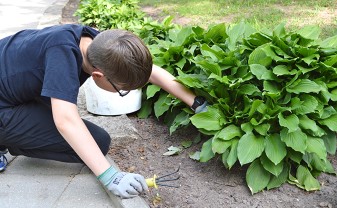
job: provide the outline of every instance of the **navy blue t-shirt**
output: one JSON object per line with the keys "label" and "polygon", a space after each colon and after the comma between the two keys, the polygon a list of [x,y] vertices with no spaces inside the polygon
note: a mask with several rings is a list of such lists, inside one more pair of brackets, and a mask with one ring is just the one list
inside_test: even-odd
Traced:
{"label": "navy blue t-shirt", "polygon": [[99,32],[89,27],[78,25],[59,25],[37,30],[23,30],[13,35],[0,40],[0,109],[19,105],[23,103],[28,102],[42,96],[43,97],[56,98],[76,104],[79,88],[90,75],[84,72],[82,69],[83,58],[79,46],[81,36],[88,36],[94,38]]}

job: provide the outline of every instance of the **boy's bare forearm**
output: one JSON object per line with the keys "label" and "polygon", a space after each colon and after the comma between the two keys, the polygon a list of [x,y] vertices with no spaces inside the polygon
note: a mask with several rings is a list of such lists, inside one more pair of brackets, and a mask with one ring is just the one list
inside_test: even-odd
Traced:
{"label": "boy's bare forearm", "polygon": [[60,133],[69,144],[83,161],[94,173],[97,177],[111,166],[99,148],[89,131],[80,117],[78,113],[76,105],[60,100],[52,98],[52,105],[54,121],[56,126]]}
{"label": "boy's bare forearm", "polygon": [[193,92],[188,89],[180,83],[176,81],[176,78],[164,69],[155,65],[153,65],[152,72],[149,80],[151,83],[156,85],[160,87],[167,92],[176,97],[185,103],[189,106],[192,106],[195,96]]}

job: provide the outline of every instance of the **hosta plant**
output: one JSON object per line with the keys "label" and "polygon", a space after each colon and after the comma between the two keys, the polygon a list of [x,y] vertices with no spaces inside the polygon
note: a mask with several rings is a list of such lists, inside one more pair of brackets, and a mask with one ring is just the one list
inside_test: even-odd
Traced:
{"label": "hosta plant", "polygon": [[[329,160],[328,154],[334,155],[336,151],[337,110],[337,36],[323,41],[318,40],[319,27],[307,27],[297,31],[287,32],[282,24],[272,31],[258,31],[244,23],[232,26],[216,25],[206,30],[199,27],[188,27],[177,30],[170,30],[168,41],[160,41],[150,47],[154,56],[154,62],[176,75],[179,82],[192,89],[198,94],[204,95],[210,104],[207,112],[194,115],[177,100],[153,85],[147,86],[146,93],[149,102],[153,98],[155,115],[159,117],[163,115],[170,118],[171,133],[179,126],[191,123],[210,138],[203,144],[199,161],[205,162],[219,155],[224,165],[230,169],[237,162],[242,165],[249,165],[246,175],[247,183],[252,193],[277,187],[286,182],[293,184],[308,191],[321,189],[317,176],[323,172],[335,174],[334,169]],[[141,113],[151,111],[147,105]]]}
{"label": "hosta plant", "polygon": [[287,32],[282,24],[273,30],[257,30],[245,23],[229,26],[222,24],[214,25],[206,29],[197,26],[191,27],[179,27],[171,23],[171,17],[160,23],[153,21],[138,10],[134,0],[122,1],[82,0],[78,13],[81,22],[102,29],[119,28],[131,30],[140,36],[148,44],[153,56],[155,64],[164,68],[177,77],[177,80],[198,94],[205,96],[209,104],[207,112],[195,114],[181,102],[154,85],[148,84],[144,89],[144,100],[139,116],[146,117],[153,112],[158,117],[163,117],[170,126],[170,134],[182,126],[193,124],[208,139],[203,145],[198,159],[202,162],[206,162],[215,157],[220,157],[224,165],[230,169],[234,164],[247,165],[246,181],[252,193],[256,193],[262,190],[274,188],[288,182],[308,191],[317,190],[321,187],[317,177],[322,172],[334,174],[335,172],[329,160],[329,155],[334,155],[336,151],[337,111],[337,36],[321,41],[319,37],[319,27],[306,27],[297,31]]}

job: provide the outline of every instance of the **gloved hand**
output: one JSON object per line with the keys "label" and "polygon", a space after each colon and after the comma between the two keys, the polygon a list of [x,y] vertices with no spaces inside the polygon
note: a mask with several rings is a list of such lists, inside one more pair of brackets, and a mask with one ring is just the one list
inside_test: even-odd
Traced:
{"label": "gloved hand", "polygon": [[117,196],[119,196],[122,198],[130,198],[134,197],[138,195],[144,191],[148,191],[148,187],[145,181],[144,177],[138,174],[122,172],[120,172],[115,169],[112,166],[103,173],[97,177],[100,182],[110,191]]}
{"label": "gloved hand", "polygon": [[207,112],[207,108],[208,104],[206,99],[202,96],[196,96],[194,99],[194,101],[191,107],[192,111],[193,109],[195,113]]}
{"label": "gloved hand", "polygon": [[207,103],[208,104],[206,100],[204,103],[196,108],[195,111],[196,115],[198,113],[204,112],[207,112],[207,105],[208,107]]}

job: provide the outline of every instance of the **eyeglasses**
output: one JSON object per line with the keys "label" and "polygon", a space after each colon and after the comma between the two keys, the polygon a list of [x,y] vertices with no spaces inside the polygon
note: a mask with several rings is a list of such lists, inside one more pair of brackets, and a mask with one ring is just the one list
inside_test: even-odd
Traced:
{"label": "eyeglasses", "polygon": [[117,92],[118,92],[121,97],[123,97],[127,95],[130,91],[119,90],[111,81],[107,78],[108,81],[113,87],[116,91]]}
{"label": "eyeglasses", "polygon": [[[130,91],[119,90],[111,81],[107,78],[108,81],[113,87],[116,91],[117,92],[118,92],[121,97],[123,97],[127,95]],[[98,69],[93,65],[92,64],[93,68]]]}

